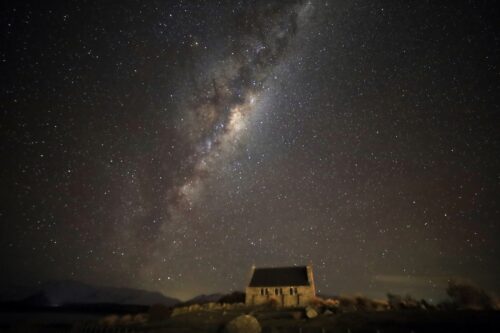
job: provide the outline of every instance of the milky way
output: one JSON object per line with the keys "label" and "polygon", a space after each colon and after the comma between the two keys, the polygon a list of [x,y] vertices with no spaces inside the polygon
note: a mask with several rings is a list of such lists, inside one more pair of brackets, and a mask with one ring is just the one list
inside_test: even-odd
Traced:
{"label": "milky way", "polygon": [[[178,182],[167,189],[165,223],[161,226],[157,240],[155,241],[152,259],[141,269],[144,275],[162,276],[163,268],[158,269],[158,262],[171,262],[183,252],[192,253],[191,246],[197,242],[206,243],[212,236],[207,234],[193,237],[202,226],[195,224],[196,218],[203,225],[203,212],[193,213],[202,191],[206,190],[204,185],[213,177],[224,177],[217,173],[242,146],[242,139],[247,133],[255,120],[254,113],[260,109],[262,96],[270,89],[269,77],[277,65],[283,61],[290,44],[300,28],[307,24],[307,19],[311,14],[312,8],[311,4],[289,3],[285,5],[269,3],[257,5],[237,15],[237,20],[244,23],[240,25],[232,38],[234,42],[217,62],[206,69],[196,83],[197,90],[188,92],[193,96],[179,106],[182,123],[180,127],[180,135],[185,142],[184,149],[190,153],[181,161],[183,173]],[[192,254],[199,262],[205,257]]]}
{"label": "milky way", "polygon": [[187,148],[191,153],[187,158],[186,173],[179,183],[170,189],[167,197],[169,218],[163,232],[171,237],[178,228],[185,232],[181,225],[189,223],[188,213],[196,203],[196,197],[202,189],[204,180],[225,162],[226,156],[236,149],[243,131],[247,131],[251,121],[252,113],[256,111],[260,95],[265,91],[266,81],[273,68],[282,58],[291,39],[296,33],[308,10],[308,5],[285,5],[267,4],[252,8],[251,12],[241,16],[241,20],[252,20],[241,27],[242,33],[238,37],[237,43],[231,49],[231,56],[222,60],[222,64],[207,73],[208,82],[199,83],[200,89],[192,92],[194,98],[185,105],[181,116],[189,119],[180,131],[188,133],[189,141]]}
{"label": "milky way", "polygon": [[381,298],[387,291],[432,299],[441,298],[448,278],[468,281],[499,293],[499,191],[498,72],[498,34],[494,28],[499,14],[492,5],[456,1],[453,5],[420,2],[284,1],[130,1],[109,5],[100,3],[46,4],[7,4],[1,11],[2,30],[0,112],[2,205],[0,212],[1,285],[32,284],[68,279],[95,284],[143,288],[186,299],[197,294],[244,289],[252,264],[264,266],[313,264],[318,290],[326,294],[365,294]]}

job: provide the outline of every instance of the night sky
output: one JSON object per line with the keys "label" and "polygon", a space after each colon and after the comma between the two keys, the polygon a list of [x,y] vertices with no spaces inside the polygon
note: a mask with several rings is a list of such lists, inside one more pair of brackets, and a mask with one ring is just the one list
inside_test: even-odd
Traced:
{"label": "night sky", "polygon": [[93,284],[142,288],[185,299],[203,293],[244,290],[252,264],[263,266],[313,264],[318,290],[326,294],[362,294],[379,297],[389,291],[434,299],[443,295],[448,278],[469,281],[500,295],[500,120],[498,11],[492,1],[254,1],[118,1],[114,4],[97,1],[36,2],[32,5],[11,0],[1,4],[0,80],[1,191],[0,220],[1,285],[5,287],[69,279]]}

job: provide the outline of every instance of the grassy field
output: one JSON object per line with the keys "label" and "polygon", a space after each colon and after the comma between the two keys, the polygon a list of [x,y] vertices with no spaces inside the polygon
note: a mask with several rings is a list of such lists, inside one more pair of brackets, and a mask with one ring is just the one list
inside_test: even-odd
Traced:
{"label": "grassy field", "polygon": [[[260,321],[264,333],[269,332],[333,332],[354,333],[369,332],[373,333],[394,332],[496,332],[500,332],[500,311],[456,311],[452,312],[424,311],[396,311],[374,312],[356,312],[325,316],[319,316],[313,319],[293,319],[290,312],[274,311],[261,311],[252,314]],[[241,314],[240,310],[233,312],[203,312],[181,315],[170,319],[161,325],[184,332],[220,332],[226,322]]]}
{"label": "grassy field", "polygon": [[50,332],[121,333],[138,333],[142,332],[155,333],[189,333],[193,332],[206,333],[215,333],[224,332],[224,328],[227,322],[240,315],[249,313],[257,318],[262,327],[262,333],[341,333],[381,333],[404,332],[410,333],[433,332],[500,332],[500,311],[427,311],[411,310],[370,312],[360,311],[338,314],[321,315],[312,319],[305,318],[301,310],[283,310],[242,308],[234,310],[199,311],[183,314],[153,322],[147,322],[139,324],[117,325],[105,326],[98,320],[81,320],[76,324],[41,321],[38,315],[29,320],[29,316],[25,316],[24,320],[13,322],[9,325],[0,325],[0,332]]}

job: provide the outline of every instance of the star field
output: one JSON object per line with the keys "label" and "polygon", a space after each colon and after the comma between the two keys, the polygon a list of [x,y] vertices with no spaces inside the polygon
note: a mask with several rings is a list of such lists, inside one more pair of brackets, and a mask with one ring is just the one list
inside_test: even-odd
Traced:
{"label": "star field", "polygon": [[342,1],[126,1],[113,4],[82,2],[36,4],[8,2],[1,7],[1,167],[0,248],[2,267],[1,285],[32,284],[64,279],[153,290],[184,299],[203,293],[244,289],[252,266],[313,264],[317,286],[323,294],[365,294],[378,297],[389,291],[433,299],[442,297],[448,278],[467,280],[499,294],[499,169],[499,35],[495,23],[499,14],[492,2],[457,2],[449,5],[428,2]]}

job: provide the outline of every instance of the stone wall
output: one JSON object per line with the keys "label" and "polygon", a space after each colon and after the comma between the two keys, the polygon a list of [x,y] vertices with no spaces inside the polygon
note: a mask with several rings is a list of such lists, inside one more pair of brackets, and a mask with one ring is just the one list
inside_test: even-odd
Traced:
{"label": "stone wall", "polygon": [[[287,286],[260,288],[262,287],[246,287],[246,305],[252,306],[253,305],[259,305],[268,303],[272,301],[276,302],[278,305],[286,307],[301,306],[307,306],[311,300],[315,295],[314,285],[310,286]],[[264,295],[262,295],[261,289],[264,289]],[[277,288],[278,293],[275,292]],[[267,288],[267,293],[265,292]]]}

